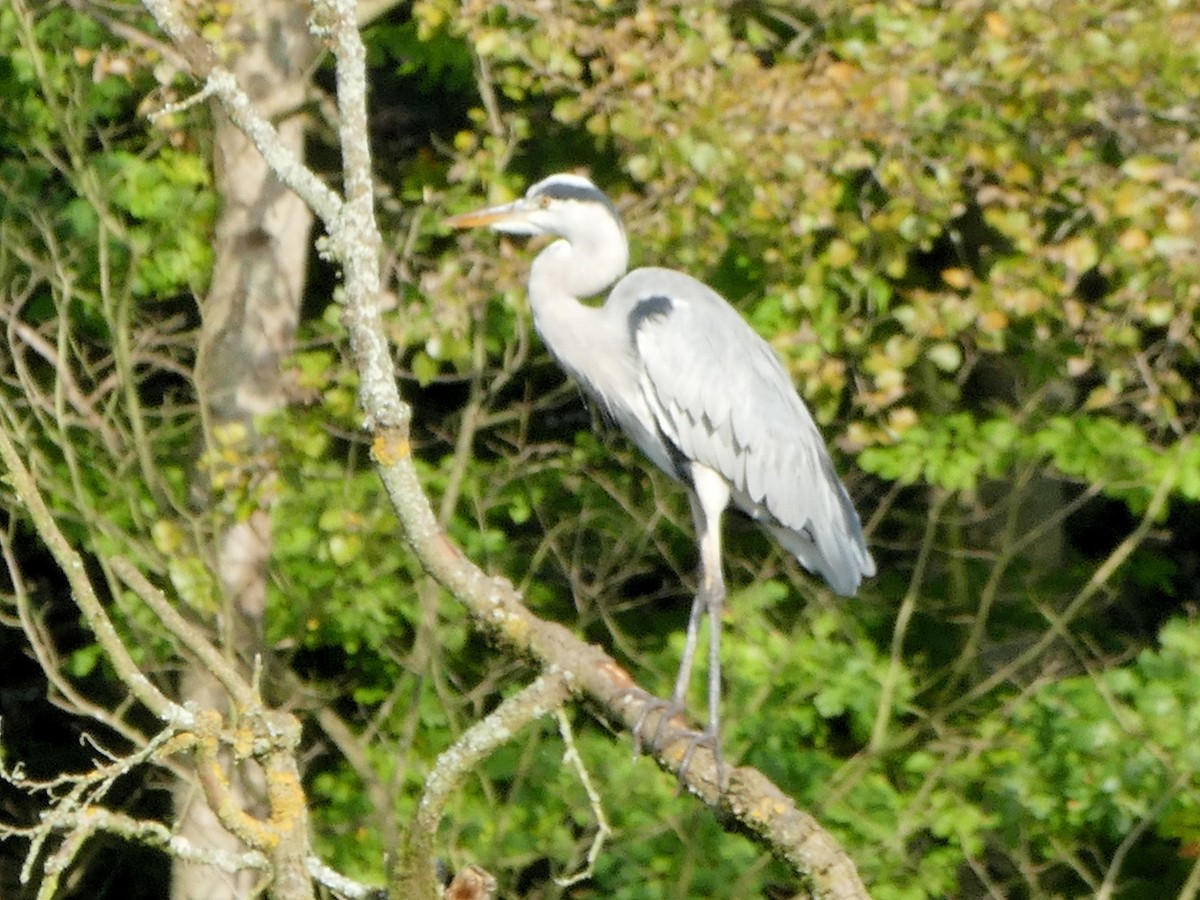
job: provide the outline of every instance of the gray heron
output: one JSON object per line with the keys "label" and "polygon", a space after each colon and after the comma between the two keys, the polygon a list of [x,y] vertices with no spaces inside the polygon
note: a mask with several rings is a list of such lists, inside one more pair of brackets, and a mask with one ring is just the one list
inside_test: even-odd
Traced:
{"label": "gray heron", "polygon": [[[876,573],[856,510],[836,471],[817,426],[773,349],[724,298],[692,276],[666,268],[644,267],[626,274],[630,249],[618,208],[587,178],[573,174],[554,174],[540,181],[514,202],[451,217],[444,223],[453,228],[487,227],[509,235],[556,237],[533,261],[527,290],[535,328],[559,364],[658,467],[686,487],[698,542],[699,572],[680,667],[670,702],[664,704],[660,724],[683,711],[703,614],[709,614],[708,727],[689,747],[681,765],[681,776],[697,741],[711,742],[719,773],[720,627],[725,595],[721,546],[721,517],[730,502],[761,525],[808,570],[821,576],[837,595],[854,596],[863,577]],[[600,306],[580,302],[613,286]]]}

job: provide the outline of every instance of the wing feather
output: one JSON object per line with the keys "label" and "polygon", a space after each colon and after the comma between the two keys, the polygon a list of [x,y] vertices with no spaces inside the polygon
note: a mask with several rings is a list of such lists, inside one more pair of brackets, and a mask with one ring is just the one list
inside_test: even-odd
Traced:
{"label": "wing feather", "polygon": [[[660,431],[686,457],[721,473],[731,485],[735,502],[751,515],[764,521],[779,541],[807,567],[821,574],[838,593],[854,594],[863,575],[875,571],[856,512],[833,467],[820,432],[774,351],[725,300],[706,286],[684,274],[662,269],[639,269],[629,275],[616,288],[609,302],[630,315],[630,335],[639,364],[639,387]],[[653,301],[653,314],[638,314],[638,304]]]}

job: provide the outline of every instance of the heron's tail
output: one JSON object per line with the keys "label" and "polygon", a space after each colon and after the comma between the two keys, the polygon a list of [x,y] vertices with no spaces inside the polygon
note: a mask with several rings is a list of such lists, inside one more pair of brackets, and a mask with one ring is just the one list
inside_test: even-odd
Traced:
{"label": "heron's tail", "polygon": [[855,595],[863,578],[876,574],[876,565],[866,545],[859,518],[845,489],[839,484],[841,517],[835,516],[821,528],[811,522],[799,530],[771,522],[767,527],[780,545],[792,553],[807,570],[821,576],[836,594],[849,597]]}

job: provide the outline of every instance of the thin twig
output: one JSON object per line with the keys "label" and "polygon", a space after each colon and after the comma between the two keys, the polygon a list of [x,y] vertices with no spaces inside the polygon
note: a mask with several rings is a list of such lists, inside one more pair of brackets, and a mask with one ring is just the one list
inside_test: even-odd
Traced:
{"label": "thin twig", "polygon": [[1105,485],[1094,483],[1076,497],[1061,506],[1035,526],[1017,536],[1016,531],[1022,504],[1020,491],[1014,489],[1009,515],[999,553],[989,572],[988,578],[980,592],[970,632],[950,673],[951,682],[961,677],[972,662],[985,635],[990,612],[1009,567],[1026,549],[1044,538],[1049,531],[1059,527],[1064,520],[1101,492]]}
{"label": "thin twig", "polygon": [[[1040,656],[1061,634],[1068,624],[1107,583],[1128,558],[1145,540],[1164,509],[1178,477],[1180,463],[1167,467],[1155,490],[1139,523],[1092,574],[1088,581],[1059,615],[1049,618],[1050,628],[1013,660],[976,685],[942,711],[943,718],[947,718],[963,706],[985,695]],[[1181,446],[1181,459],[1187,442]]]}
{"label": "thin twig", "polygon": [[6,424],[0,420],[0,455],[8,469],[11,483],[26,509],[38,533],[62,570],[72,589],[75,601],[121,680],[138,698],[142,703],[163,721],[178,723],[191,722],[192,716],[188,711],[170,700],[141,672],[107,616],[88,576],[82,559],[59,528],[47,506],[41,492],[14,445]]}
{"label": "thin twig", "polygon": [[397,867],[397,890],[401,896],[436,897],[437,883],[433,846],[445,807],[453,793],[470,772],[498,747],[509,741],[519,729],[558,708],[570,695],[569,679],[560,674],[546,672],[521,691],[504,701],[493,711],[462,734],[456,742],[439,756],[428,778]]}
{"label": "thin twig", "polygon": [[585,867],[575,874],[565,877],[554,877],[555,884],[565,888],[592,877],[595,869],[595,864],[606,840],[613,833],[604,813],[600,795],[593,785],[574,741],[573,734],[569,719],[562,708],[555,710],[560,732],[565,744],[564,759],[574,767],[587,796],[597,823],[597,831],[587,854]]}
{"label": "thin twig", "polygon": [[179,613],[162,592],[149,581],[144,574],[123,557],[116,557],[109,561],[113,571],[154,613],[168,630],[223,686],[237,705],[244,709],[261,706],[261,700],[248,681],[240,675],[232,664],[201,632],[196,626],[189,622]]}
{"label": "thin twig", "polygon": [[905,634],[924,584],[925,569],[933,548],[935,535],[941,520],[942,512],[951,495],[939,490],[929,512],[919,554],[911,576],[908,589],[901,604],[893,630],[889,667],[881,687],[880,698],[868,746],[869,751],[878,751],[882,746],[891,717],[893,701],[903,666],[903,646]]}
{"label": "thin twig", "polygon": [[308,857],[308,871],[312,878],[339,896],[351,900],[358,900],[377,895],[381,889],[351,879],[334,870],[315,857]]}
{"label": "thin twig", "polygon": [[144,746],[148,739],[142,732],[111,711],[85,698],[63,674],[62,667],[52,640],[40,619],[33,610],[24,578],[18,566],[16,554],[12,550],[9,534],[0,534],[0,552],[8,569],[13,586],[19,622],[42,671],[50,684],[62,698],[56,701],[52,691],[48,692],[51,700],[75,715],[86,716],[104,724],[135,746]]}
{"label": "thin twig", "polygon": [[1197,896],[1200,896],[1200,858],[1198,858],[1192,867],[1184,884],[1181,888],[1176,900],[1196,900]]}

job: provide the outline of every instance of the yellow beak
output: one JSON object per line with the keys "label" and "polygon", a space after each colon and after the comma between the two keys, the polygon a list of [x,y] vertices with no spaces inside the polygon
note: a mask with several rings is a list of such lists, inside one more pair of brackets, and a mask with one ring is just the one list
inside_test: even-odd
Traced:
{"label": "yellow beak", "polygon": [[463,229],[494,225],[518,218],[523,214],[522,201],[518,200],[507,204],[486,208],[452,216],[444,220],[442,224],[448,227],[456,229]]}

